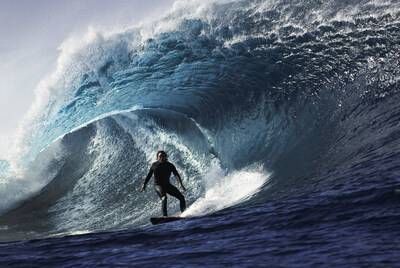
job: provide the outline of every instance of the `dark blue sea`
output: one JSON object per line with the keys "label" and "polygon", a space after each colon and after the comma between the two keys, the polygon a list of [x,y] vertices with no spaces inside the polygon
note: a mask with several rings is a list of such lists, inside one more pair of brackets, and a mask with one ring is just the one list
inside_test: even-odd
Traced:
{"label": "dark blue sea", "polygon": [[[114,32],[90,31],[81,39],[72,39],[62,45],[57,68],[38,85],[36,99],[22,127],[19,138],[9,159],[0,159],[0,267],[7,267],[311,267],[400,267],[400,2],[392,0],[319,0],[177,1],[169,13],[153,21]],[[150,182],[145,192],[139,191],[158,150],[165,150],[182,177],[188,209],[182,214],[185,220],[152,226],[148,218],[162,215],[161,204]],[[169,215],[180,215],[178,199],[168,197]]]}

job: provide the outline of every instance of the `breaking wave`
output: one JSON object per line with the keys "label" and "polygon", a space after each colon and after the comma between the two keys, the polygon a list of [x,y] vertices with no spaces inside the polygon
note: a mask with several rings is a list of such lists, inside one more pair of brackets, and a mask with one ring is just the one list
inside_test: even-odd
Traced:
{"label": "breaking wave", "polygon": [[[398,152],[398,148],[399,84],[400,5],[393,1],[267,1],[262,1],[176,2],[172,11],[163,18],[149,24],[112,33],[90,30],[85,38],[78,40],[70,39],[63,44],[57,70],[38,86],[36,99],[21,128],[21,134],[11,157],[0,161],[1,230],[5,230],[3,240],[71,233],[123,229],[147,224],[148,217],[160,214],[160,203],[155,193],[138,193],[157,149],[168,151],[170,161],[176,165],[188,190],[185,194],[189,207],[184,215],[197,216],[213,212],[233,205],[259,202],[296,192],[300,186],[306,191],[322,191],[332,187],[340,188],[341,178],[354,171],[357,165],[368,164]],[[178,213],[177,201],[170,199],[169,206],[172,213]],[[370,174],[363,174],[367,182]]]}

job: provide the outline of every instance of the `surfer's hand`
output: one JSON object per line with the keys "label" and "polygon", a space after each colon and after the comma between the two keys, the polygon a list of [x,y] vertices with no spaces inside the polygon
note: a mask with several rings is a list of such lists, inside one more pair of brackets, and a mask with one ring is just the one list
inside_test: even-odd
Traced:
{"label": "surfer's hand", "polygon": [[179,184],[179,187],[184,191],[186,191],[186,188],[181,184]]}
{"label": "surfer's hand", "polygon": [[140,191],[145,191],[146,190],[146,186],[147,185],[143,184]]}

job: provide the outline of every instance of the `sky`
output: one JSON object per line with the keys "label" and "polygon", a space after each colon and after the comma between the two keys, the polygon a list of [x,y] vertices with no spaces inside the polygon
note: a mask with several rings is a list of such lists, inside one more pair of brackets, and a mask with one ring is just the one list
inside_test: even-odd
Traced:
{"label": "sky", "polygon": [[143,21],[161,16],[172,9],[174,0],[0,0],[0,152],[4,153],[8,148],[18,127],[20,121],[28,111],[35,97],[34,91],[40,80],[54,71],[56,67],[58,57],[60,53],[59,46],[71,36],[84,35],[88,30],[89,26],[99,29],[110,30],[127,26],[137,25]]}

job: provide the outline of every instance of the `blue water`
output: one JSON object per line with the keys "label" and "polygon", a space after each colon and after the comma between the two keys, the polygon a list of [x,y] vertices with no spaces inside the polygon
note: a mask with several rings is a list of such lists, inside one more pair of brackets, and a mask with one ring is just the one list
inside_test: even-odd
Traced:
{"label": "blue water", "polygon": [[[0,160],[0,189],[2,201],[0,205],[0,264],[20,266],[184,266],[349,266],[396,266],[400,254],[398,221],[400,213],[400,106],[399,62],[400,34],[400,3],[393,1],[282,1],[175,2],[175,9],[164,17],[145,25],[125,29],[116,33],[91,32],[87,37],[64,44],[57,69],[39,85],[37,99],[31,109],[12,158]],[[144,194],[138,191],[159,149],[165,150],[182,176],[188,208],[184,213],[186,220],[157,226],[150,225],[148,218],[161,215],[161,204],[151,186]],[[178,201],[169,197],[170,215],[179,215]]]}

